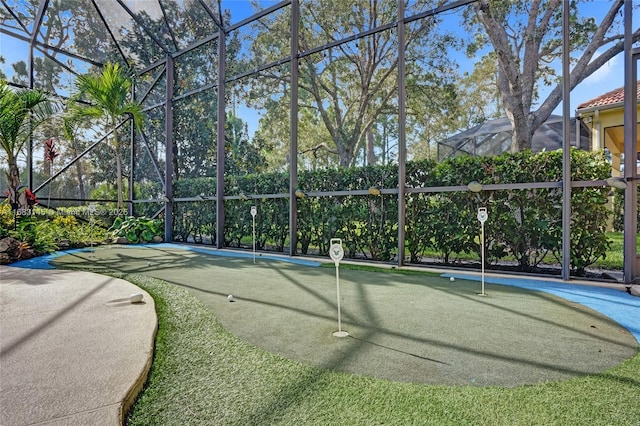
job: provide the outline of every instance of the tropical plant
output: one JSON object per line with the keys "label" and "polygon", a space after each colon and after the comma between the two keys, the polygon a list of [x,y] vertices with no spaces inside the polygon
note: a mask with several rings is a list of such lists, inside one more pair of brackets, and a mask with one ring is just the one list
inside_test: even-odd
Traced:
{"label": "tropical plant", "polygon": [[151,219],[143,217],[136,217],[130,216],[126,218],[117,217],[113,225],[109,230],[116,237],[125,237],[129,243],[150,242],[157,236],[162,236],[164,230],[162,220],[158,219]]}
{"label": "tropical plant", "polygon": [[53,114],[53,104],[43,91],[31,89],[13,89],[9,87],[6,81],[0,79],[0,145],[6,156],[8,168],[7,176],[9,189],[9,196],[13,201],[16,190],[20,185],[20,179],[17,158],[25,143],[30,137],[35,129],[48,119]]}
{"label": "tropical plant", "polygon": [[[118,203],[118,208],[122,210],[124,206],[123,193],[123,165],[121,149],[121,142],[116,131],[124,117],[132,118],[136,128],[140,128],[143,121],[142,107],[138,102],[129,100],[133,83],[132,79],[118,63],[107,63],[100,74],[87,74],[77,77],[76,86],[79,92],[70,106],[70,116],[75,120],[87,118],[91,119],[104,120],[105,132],[110,134],[109,138],[115,154],[116,164],[116,176]],[[92,103],[88,105],[79,101],[83,98]]]}

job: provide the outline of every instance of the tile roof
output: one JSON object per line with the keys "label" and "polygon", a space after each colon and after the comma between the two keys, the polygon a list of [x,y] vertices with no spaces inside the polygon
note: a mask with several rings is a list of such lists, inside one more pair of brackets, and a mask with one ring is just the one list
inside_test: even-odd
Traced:
{"label": "tile roof", "polygon": [[[593,99],[583,103],[578,106],[578,110],[588,108],[598,107],[601,106],[605,106],[622,103],[624,100],[624,87],[616,89],[599,96]],[[637,95],[640,99],[640,80],[637,86]]]}

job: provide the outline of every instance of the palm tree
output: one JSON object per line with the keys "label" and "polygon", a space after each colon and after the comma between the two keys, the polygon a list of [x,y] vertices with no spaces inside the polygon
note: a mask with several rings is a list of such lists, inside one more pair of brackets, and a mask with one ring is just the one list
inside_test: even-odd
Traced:
{"label": "palm tree", "polygon": [[[115,152],[116,162],[118,209],[124,208],[123,191],[122,162],[121,145],[117,132],[118,123],[127,116],[132,117],[136,128],[140,128],[143,120],[142,108],[140,104],[134,101],[130,101],[129,97],[133,83],[132,79],[118,63],[107,63],[100,74],[87,74],[79,76],[76,81],[76,87],[79,92],[71,106],[71,116],[77,118],[105,119],[105,127],[106,133],[111,132],[110,143]],[[89,105],[80,103],[79,99],[84,99],[90,103]]]}
{"label": "palm tree", "polygon": [[35,89],[11,89],[5,80],[0,79],[0,145],[6,156],[8,167],[7,177],[9,188],[9,197],[14,203],[15,192],[20,185],[19,171],[17,163],[17,158],[25,143],[30,137],[36,128],[52,115],[53,109],[51,101],[43,91]]}

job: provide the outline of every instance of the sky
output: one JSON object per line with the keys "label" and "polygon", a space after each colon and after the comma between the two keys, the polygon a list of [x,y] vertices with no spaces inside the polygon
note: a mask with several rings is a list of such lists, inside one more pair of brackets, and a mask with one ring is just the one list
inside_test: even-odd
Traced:
{"label": "sky", "polygon": [[[570,110],[573,115],[578,106],[605,93],[619,88],[624,86],[624,56],[622,52],[616,56],[578,85],[571,93],[571,106]],[[553,113],[561,115],[562,105]]]}
{"label": "sky", "polygon": [[[623,55],[621,54],[611,60],[595,73],[577,86],[571,93],[571,104],[570,111],[573,116],[578,105],[607,92],[623,86],[624,82],[624,64]],[[26,43],[18,42],[0,33],[0,53],[6,60],[6,64],[1,65],[4,72],[9,75],[12,71],[9,64],[21,60],[26,60],[28,47]],[[232,23],[239,22],[255,13],[249,0],[221,0],[222,8],[231,10]],[[581,5],[581,13],[598,17],[608,10],[611,2],[607,0],[596,0]],[[145,5],[154,0],[130,0],[126,3],[135,10],[145,9]],[[264,0],[260,2],[264,9],[280,2],[276,0]],[[239,106],[238,111],[247,117],[257,112]],[[252,134],[257,124],[257,117],[252,120],[248,120],[249,127]],[[553,113],[560,115],[563,111],[561,103]],[[544,98],[550,89],[542,88],[541,94]]]}

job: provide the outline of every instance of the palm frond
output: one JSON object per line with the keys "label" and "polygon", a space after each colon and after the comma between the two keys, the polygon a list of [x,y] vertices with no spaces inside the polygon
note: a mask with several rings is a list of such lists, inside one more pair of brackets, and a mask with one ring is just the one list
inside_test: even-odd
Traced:
{"label": "palm frond", "polygon": [[129,114],[133,117],[136,127],[140,127],[143,120],[142,107],[137,103],[129,100],[133,83],[131,78],[119,64],[115,63],[107,63],[100,74],[87,74],[79,76],[77,80],[76,85],[80,95],[93,104],[90,106],[80,107],[79,109],[86,109],[82,114],[86,117],[96,118],[100,116],[99,111],[114,122]]}
{"label": "palm frond", "polygon": [[0,146],[10,160],[16,157],[34,130],[50,117],[54,112],[54,105],[43,91],[32,89],[11,89],[4,80],[0,80]]}

